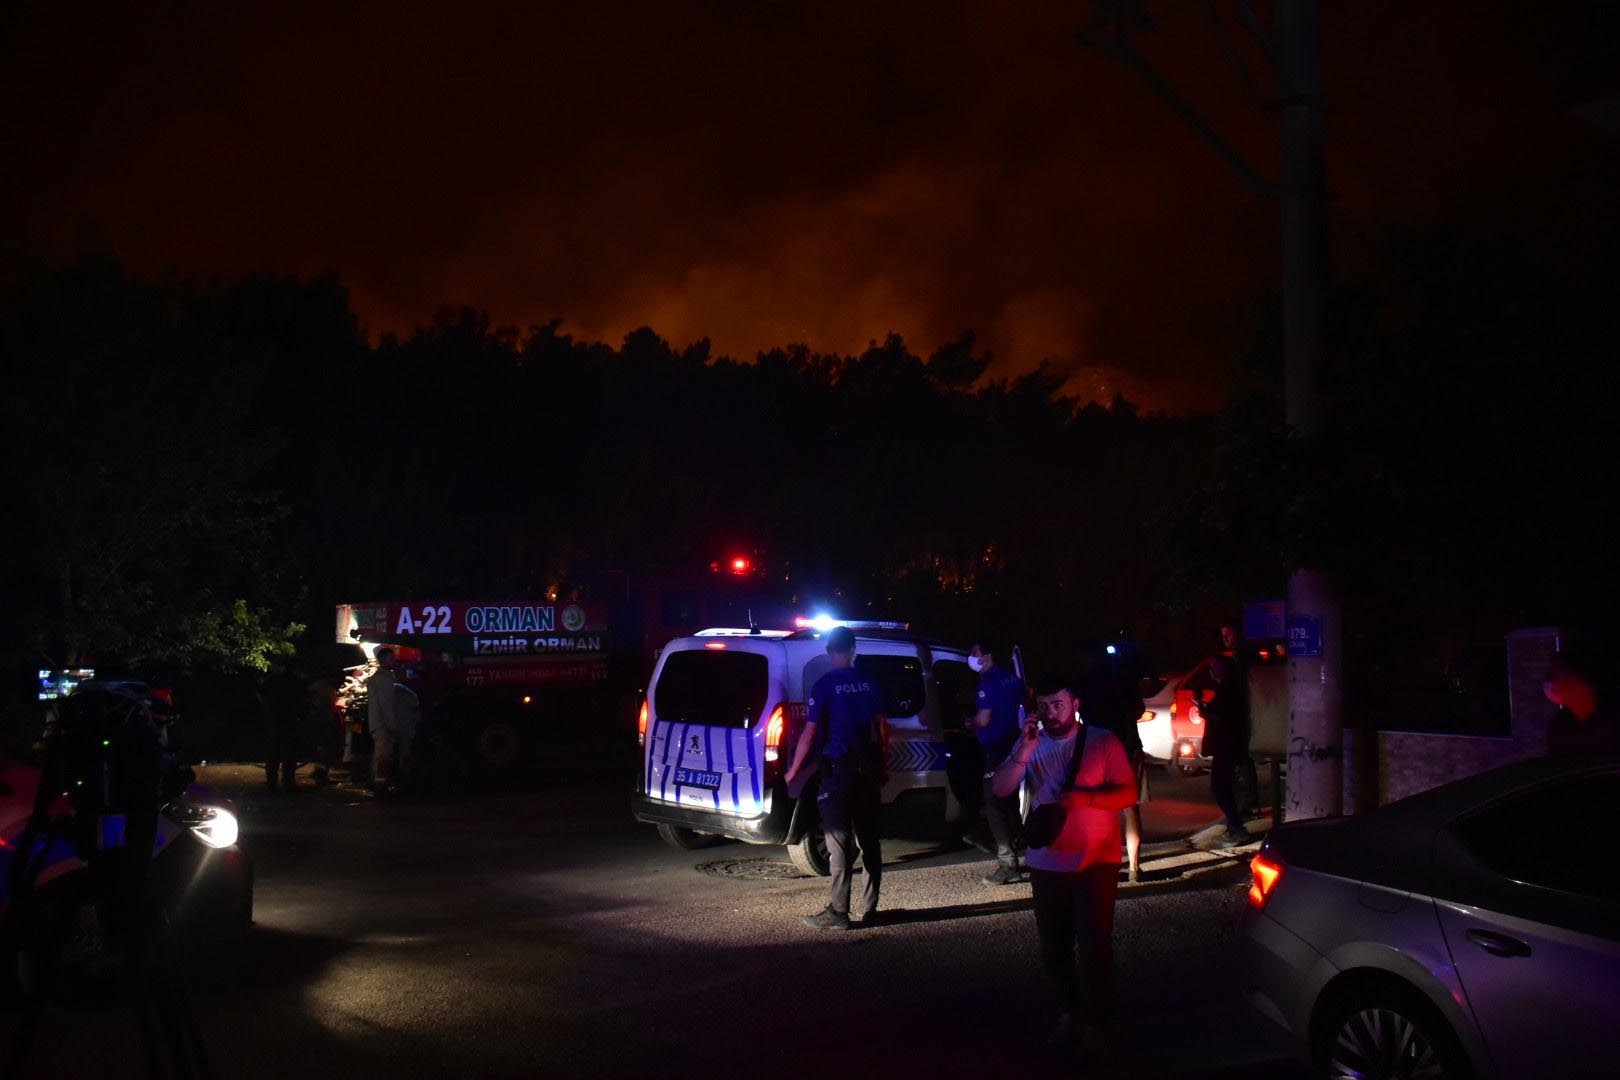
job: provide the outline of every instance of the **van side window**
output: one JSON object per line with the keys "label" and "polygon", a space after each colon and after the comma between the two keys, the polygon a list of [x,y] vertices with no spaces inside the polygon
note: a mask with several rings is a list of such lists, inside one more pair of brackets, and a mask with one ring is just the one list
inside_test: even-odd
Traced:
{"label": "van side window", "polygon": [[879,684],[885,701],[885,715],[892,719],[910,718],[918,714],[924,705],[926,692],[920,659],[916,656],[868,655],[857,653],[855,660],[856,669],[872,678]]}

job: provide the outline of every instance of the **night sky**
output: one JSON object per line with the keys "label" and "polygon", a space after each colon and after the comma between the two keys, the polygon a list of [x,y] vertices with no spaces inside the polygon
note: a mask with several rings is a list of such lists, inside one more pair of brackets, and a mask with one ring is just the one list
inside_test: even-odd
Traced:
{"label": "night sky", "polygon": [[[523,6],[340,4],[9,5],[0,19],[6,179],[4,254],[64,257],[93,240],[141,271],[339,273],[371,332],[409,330],[445,304],[474,305],[518,326],[560,317],[567,332],[610,341],[645,323],[680,345],[707,335],[727,355],[790,342],[849,352],[894,329],[923,352],[972,328],[1009,372],[1050,357],[1074,372],[1073,390],[1105,398],[1120,390],[1152,407],[1180,409],[1218,401],[1247,332],[1242,306],[1277,281],[1277,209],[1249,192],[1127,70],[1074,42],[1090,7],[1071,3],[862,5],[753,2]],[[1516,5],[1329,0],[1322,5],[1329,169],[1339,269],[1354,272],[1381,227],[1471,221],[1557,243],[1613,198],[1617,151],[1611,37],[1592,4]],[[1244,94],[1199,4],[1159,4],[1163,24],[1140,47],[1266,175],[1274,175],[1274,118]],[[1257,71],[1261,60],[1224,2],[1228,31]]]}

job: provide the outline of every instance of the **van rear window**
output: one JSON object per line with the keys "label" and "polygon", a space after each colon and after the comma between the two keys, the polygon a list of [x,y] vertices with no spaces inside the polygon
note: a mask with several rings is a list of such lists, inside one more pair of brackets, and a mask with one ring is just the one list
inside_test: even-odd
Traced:
{"label": "van rear window", "polygon": [[757,721],[765,706],[768,690],[768,661],[765,656],[748,651],[694,650],[677,651],[668,656],[653,691],[653,705],[656,719],[723,727],[748,728]]}

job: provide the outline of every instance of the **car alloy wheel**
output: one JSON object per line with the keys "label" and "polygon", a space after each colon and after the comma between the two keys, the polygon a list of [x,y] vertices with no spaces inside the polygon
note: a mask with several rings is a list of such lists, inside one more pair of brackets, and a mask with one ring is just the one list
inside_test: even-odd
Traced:
{"label": "car alloy wheel", "polygon": [[1395,1009],[1384,1007],[1364,1008],[1345,1017],[1339,1027],[1329,1052],[1329,1076],[1338,1080],[1439,1080],[1448,1076],[1439,1051],[1416,1023]]}

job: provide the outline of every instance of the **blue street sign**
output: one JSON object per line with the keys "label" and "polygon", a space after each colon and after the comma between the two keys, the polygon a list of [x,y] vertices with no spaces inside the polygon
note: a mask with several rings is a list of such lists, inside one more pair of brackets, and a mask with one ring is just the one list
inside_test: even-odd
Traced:
{"label": "blue street sign", "polygon": [[1287,645],[1290,655],[1297,658],[1320,657],[1322,653],[1322,635],[1320,618],[1298,615],[1287,618]]}
{"label": "blue street sign", "polygon": [[1285,603],[1281,600],[1244,603],[1242,614],[1242,631],[1244,638],[1250,641],[1264,641],[1282,639],[1285,635]]}

